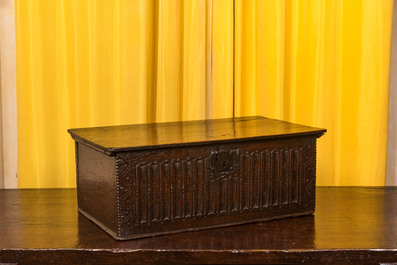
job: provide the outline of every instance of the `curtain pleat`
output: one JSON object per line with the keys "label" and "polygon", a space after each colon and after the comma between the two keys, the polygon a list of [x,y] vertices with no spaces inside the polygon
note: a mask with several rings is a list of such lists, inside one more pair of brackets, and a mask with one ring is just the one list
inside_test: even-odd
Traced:
{"label": "curtain pleat", "polygon": [[208,25],[211,1],[184,1],[100,0],[96,1],[78,0],[34,1],[16,1],[17,76],[18,122],[18,188],[75,187],[74,143],[66,132],[68,128],[182,120],[203,119],[211,117],[213,110],[207,104],[207,83],[210,78],[207,69],[212,58],[208,58]]}
{"label": "curtain pleat", "polygon": [[389,69],[393,1],[377,1],[373,0],[359,1],[303,1],[299,0],[285,1],[235,0],[236,10],[235,19],[236,29],[235,50],[235,108],[237,116],[257,114],[265,116],[313,126],[327,128],[328,132],[318,143],[318,154],[317,185],[375,186],[384,185],[385,179],[388,109]]}
{"label": "curtain pleat", "polygon": [[210,107],[211,118],[233,117],[233,45],[234,33],[233,35],[234,16],[233,1],[227,0],[212,0],[212,31],[211,36],[212,40],[211,67],[212,65],[211,82],[211,88],[210,95],[212,103]]}
{"label": "curtain pleat", "polygon": [[317,185],[383,185],[385,180],[389,66],[391,33],[392,1],[362,0],[349,1],[255,0],[171,0],[148,1],[136,0],[16,0],[17,97],[18,123],[18,184],[19,188],[38,187],[75,187],[74,144],[67,132],[67,128],[240,116],[260,115],[329,129],[326,135],[318,142]]}

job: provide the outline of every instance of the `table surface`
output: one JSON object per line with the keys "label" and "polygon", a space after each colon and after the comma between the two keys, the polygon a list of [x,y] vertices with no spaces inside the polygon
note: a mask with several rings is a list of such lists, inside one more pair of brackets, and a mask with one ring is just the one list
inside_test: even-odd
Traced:
{"label": "table surface", "polygon": [[321,264],[329,263],[342,264],[377,264],[397,262],[397,188],[327,187],[317,187],[317,203],[315,215],[192,232],[125,241],[116,241],[90,221],[77,212],[76,189],[66,189],[0,190],[0,263],[39,264],[54,262],[58,264],[109,264],[172,263],[176,264],[199,263],[233,263],[292,264],[296,263]]}

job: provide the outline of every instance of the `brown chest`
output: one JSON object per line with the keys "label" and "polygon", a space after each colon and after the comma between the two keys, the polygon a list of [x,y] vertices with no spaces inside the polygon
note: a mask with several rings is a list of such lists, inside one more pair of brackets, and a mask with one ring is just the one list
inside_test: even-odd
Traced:
{"label": "brown chest", "polygon": [[313,213],[315,205],[316,139],[323,134],[325,130],[259,117],[239,118],[169,123],[146,124],[69,130],[76,143],[77,184],[79,211],[102,228],[116,239],[128,239],[169,233],[230,225]]}

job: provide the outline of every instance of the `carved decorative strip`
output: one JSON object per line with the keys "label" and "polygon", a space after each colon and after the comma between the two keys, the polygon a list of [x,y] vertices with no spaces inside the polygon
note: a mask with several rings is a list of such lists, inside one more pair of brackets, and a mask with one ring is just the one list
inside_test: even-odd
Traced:
{"label": "carved decorative strip", "polygon": [[[201,150],[200,156],[194,157],[184,156],[177,153],[170,154],[162,153],[158,154],[154,151],[122,153],[117,156],[120,207],[119,212],[123,231],[133,231],[133,227],[149,226],[156,223],[175,222],[192,218],[217,216],[225,214],[238,214],[243,212],[260,211],[276,207],[285,207],[311,203],[315,189],[315,166],[316,144],[315,139],[306,142],[299,146],[274,148],[261,150],[245,150],[241,148]],[[223,167],[225,171],[219,170]]]}

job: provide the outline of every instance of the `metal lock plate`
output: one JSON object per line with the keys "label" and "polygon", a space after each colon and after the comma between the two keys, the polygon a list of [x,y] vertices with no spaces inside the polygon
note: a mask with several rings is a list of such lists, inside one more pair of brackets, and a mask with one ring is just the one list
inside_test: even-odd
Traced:
{"label": "metal lock plate", "polygon": [[230,152],[226,151],[214,151],[211,155],[211,168],[212,172],[222,172],[229,171],[233,169],[233,156]]}

